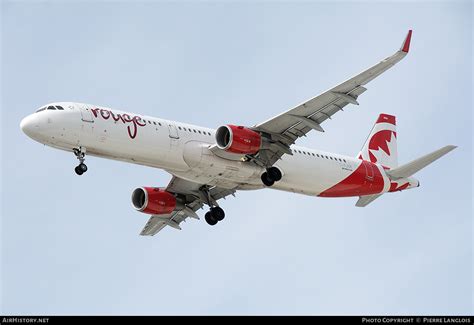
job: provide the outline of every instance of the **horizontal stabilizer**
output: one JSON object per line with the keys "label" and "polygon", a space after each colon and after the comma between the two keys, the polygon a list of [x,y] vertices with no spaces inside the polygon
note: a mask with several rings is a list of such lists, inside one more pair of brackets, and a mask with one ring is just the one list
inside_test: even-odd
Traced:
{"label": "horizontal stabilizer", "polygon": [[374,194],[376,195],[372,195],[360,196],[358,201],[356,202],[356,206],[359,207],[364,207],[366,206],[383,194]]}
{"label": "horizontal stabilizer", "polygon": [[452,145],[448,145],[431,153],[417,159],[411,162],[390,170],[386,170],[387,175],[392,179],[397,179],[410,177],[417,172],[443,156],[458,147]]}

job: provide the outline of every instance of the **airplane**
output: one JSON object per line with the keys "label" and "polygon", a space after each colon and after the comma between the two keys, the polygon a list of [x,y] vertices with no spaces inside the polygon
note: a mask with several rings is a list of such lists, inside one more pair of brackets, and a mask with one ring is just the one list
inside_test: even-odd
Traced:
{"label": "airplane", "polygon": [[167,226],[181,230],[180,224],[188,218],[200,219],[196,211],[207,205],[210,210],[204,214],[208,225],[215,225],[224,219],[225,213],[217,201],[241,190],[253,190],[268,188],[320,197],[358,197],[356,207],[365,207],[383,194],[419,187],[420,183],[412,175],[457,147],[449,145],[406,164],[398,166],[397,147],[396,118],[389,114],[380,114],[359,153],[353,157],[293,145],[297,140],[311,131],[324,132],[322,124],[344,109],[347,104],[358,105],[358,97],[367,90],[364,86],[403,59],[409,53],[412,31],[410,29],[400,49],[394,54],[359,74],[315,97],[275,117],[251,127],[229,124],[214,129],[121,111],[94,105],[69,102],[58,102],[45,105],[23,119],[20,124],[22,131],[31,138],[48,146],[74,153],[80,163],[75,168],[76,175],[82,175],[89,169],[84,162],[87,155],[111,159],[163,169],[173,176],[167,187],[144,186],[134,189],[131,196],[132,206],[138,211],[151,216],[140,234],[151,237]]}

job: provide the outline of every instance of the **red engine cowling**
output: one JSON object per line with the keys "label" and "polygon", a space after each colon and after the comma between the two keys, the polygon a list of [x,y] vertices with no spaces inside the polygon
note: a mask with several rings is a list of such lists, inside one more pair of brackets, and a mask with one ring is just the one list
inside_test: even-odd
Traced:
{"label": "red engine cowling", "polygon": [[159,188],[149,187],[142,187],[140,188],[136,188],[132,193],[132,203],[135,209],[141,212],[149,214],[168,214],[174,211],[176,207],[176,199],[174,195],[164,190]]}
{"label": "red engine cowling", "polygon": [[255,154],[260,150],[262,141],[260,134],[254,131],[242,126],[229,125],[225,125],[218,128],[216,132],[216,139],[217,145],[220,149],[225,150],[229,152],[243,154]]}

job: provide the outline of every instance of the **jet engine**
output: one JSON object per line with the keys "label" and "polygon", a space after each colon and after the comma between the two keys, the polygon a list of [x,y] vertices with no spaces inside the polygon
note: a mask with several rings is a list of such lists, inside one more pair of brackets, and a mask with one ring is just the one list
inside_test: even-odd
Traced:
{"label": "jet engine", "polygon": [[165,190],[160,188],[150,187],[141,187],[135,189],[132,193],[132,204],[135,209],[141,212],[148,214],[169,214],[175,210],[177,206],[177,200],[175,196],[169,192]]}
{"label": "jet engine", "polygon": [[262,143],[261,135],[258,133],[252,130],[242,126],[229,125],[225,125],[219,127],[216,132],[216,140],[218,148],[224,150],[228,152],[242,154],[255,154],[261,149]]}

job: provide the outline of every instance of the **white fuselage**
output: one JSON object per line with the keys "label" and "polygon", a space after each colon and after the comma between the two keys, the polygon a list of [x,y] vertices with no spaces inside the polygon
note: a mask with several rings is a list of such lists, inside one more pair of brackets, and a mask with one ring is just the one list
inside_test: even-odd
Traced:
{"label": "white fuselage", "polygon": [[[138,115],[86,104],[70,103],[56,103],[62,106],[64,110],[44,110],[30,115],[22,121],[22,128],[25,133],[37,141],[53,147],[69,151],[79,147],[85,148],[86,154],[163,169],[176,176],[193,182],[226,188],[247,189],[256,189],[264,187],[260,179],[264,169],[252,163],[221,158],[210,151],[209,147],[215,144],[215,130],[203,127],[151,117]],[[318,195],[344,180],[361,167],[362,160],[355,158],[296,146],[292,146],[293,155],[285,155],[274,165],[282,171],[283,178],[270,188],[310,195]],[[378,189],[379,194],[390,190],[390,182],[381,165],[371,164],[370,170],[367,170],[368,181],[374,173],[380,173],[384,184]],[[324,196],[355,196],[360,194],[355,187],[354,191],[340,195],[321,195]]]}

